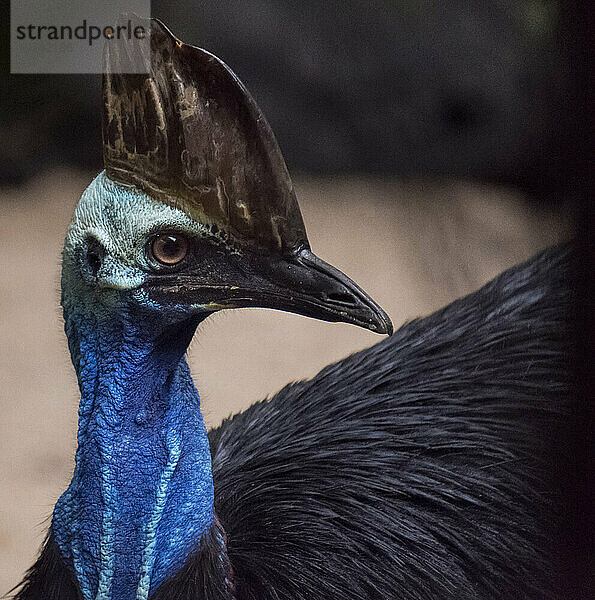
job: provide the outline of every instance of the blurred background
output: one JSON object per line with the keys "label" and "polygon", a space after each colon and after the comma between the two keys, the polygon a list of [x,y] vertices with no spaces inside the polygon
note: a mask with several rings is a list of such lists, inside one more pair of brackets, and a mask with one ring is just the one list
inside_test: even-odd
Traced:
{"label": "blurred background", "polygon": [[[428,313],[482,285],[504,269],[572,235],[582,182],[583,124],[578,86],[583,56],[580,13],[557,0],[474,1],[384,0],[353,1],[223,0],[211,3],[153,2],[153,11],[181,40],[207,48],[229,64],[249,88],[270,121],[293,175],[313,250],[356,280],[387,310],[396,325]],[[101,167],[100,84],[99,76],[8,75],[8,35],[3,35],[0,107],[0,234],[2,239],[0,396],[0,595],[17,583],[34,558],[46,530],[53,505],[68,483],[73,468],[78,395],[62,329],[59,301],[60,248],[65,231],[78,197]],[[378,341],[372,333],[270,311],[244,310],[214,315],[201,326],[189,354],[208,426],[274,392],[289,381],[312,376],[325,364]],[[9,19],[3,19],[3,33],[8,33]]]}

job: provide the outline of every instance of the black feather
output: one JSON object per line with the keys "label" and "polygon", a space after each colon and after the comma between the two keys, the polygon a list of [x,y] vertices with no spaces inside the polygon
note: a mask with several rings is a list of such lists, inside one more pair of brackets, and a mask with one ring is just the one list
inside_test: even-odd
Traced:
{"label": "black feather", "polygon": [[35,564],[28,571],[23,581],[8,594],[14,593],[15,600],[83,600],[74,574],[71,569],[67,567],[62,558],[57,544],[50,533],[47,537],[39,557]]}
{"label": "black feather", "polygon": [[154,600],[235,600],[232,571],[226,549],[226,535],[217,518],[211,528],[206,532],[201,541],[200,549],[182,568],[173,578],[163,583],[150,598]]}

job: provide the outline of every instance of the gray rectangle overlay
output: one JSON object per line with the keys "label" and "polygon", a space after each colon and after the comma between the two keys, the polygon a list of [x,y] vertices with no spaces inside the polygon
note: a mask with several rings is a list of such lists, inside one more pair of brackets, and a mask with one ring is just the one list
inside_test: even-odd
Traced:
{"label": "gray rectangle overlay", "polygon": [[103,73],[103,53],[105,44],[116,43],[121,39],[134,40],[135,44],[146,45],[146,51],[139,52],[125,63],[125,73],[148,73],[151,65],[145,60],[150,54],[150,30],[146,22],[137,18],[150,18],[151,0],[78,0],[74,2],[66,0],[11,0],[11,73]]}

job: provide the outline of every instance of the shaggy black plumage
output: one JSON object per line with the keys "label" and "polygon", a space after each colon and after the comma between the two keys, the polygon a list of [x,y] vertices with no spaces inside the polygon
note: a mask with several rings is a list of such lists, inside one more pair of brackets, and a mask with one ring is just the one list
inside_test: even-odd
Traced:
{"label": "shaggy black plumage", "polygon": [[28,571],[22,583],[18,586],[19,590],[16,594],[15,599],[32,600],[83,600],[73,573],[65,564],[60,554],[59,548],[50,532],[47,538],[37,561]]}
{"label": "shaggy black plumage", "polygon": [[[223,531],[210,531],[202,551],[191,557],[181,571],[154,594],[154,600],[268,599],[325,600],[393,598],[417,600],[541,599],[559,597],[552,586],[559,507],[548,467],[571,395],[571,314],[573,282],[572,249],[564,247],[550,250],[506,272],[478,291],[425,318],[407,323],[390,338],[326,368],[313,379],[288,386],[271,399],[256,404],[210,432],[215,488],[215,509],[228,540],[222,545]],[[17,599],[69,600],[76,598],[51,539]]]}

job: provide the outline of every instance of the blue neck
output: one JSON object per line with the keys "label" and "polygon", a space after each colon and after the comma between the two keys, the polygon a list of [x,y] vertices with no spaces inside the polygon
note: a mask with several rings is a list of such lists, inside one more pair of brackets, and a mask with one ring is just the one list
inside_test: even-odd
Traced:
{"label": "blue neck", "polygon": [[185,359],[185,351],[198,322],[195,318],[169,327],[146,314],[144,319],[123,306],[113,314],[102,316],[95,312],[65,308],[66,331],[81,393],[75,470],[69,487],[56,504],[52,524],[52,531],[64,557],[74,567],[85,600],[145,600],[165,578],[174,574],[191,552],[197,548],[202,534],[213,521],[213,487],[208,439],[200,410],[199,398]]}

